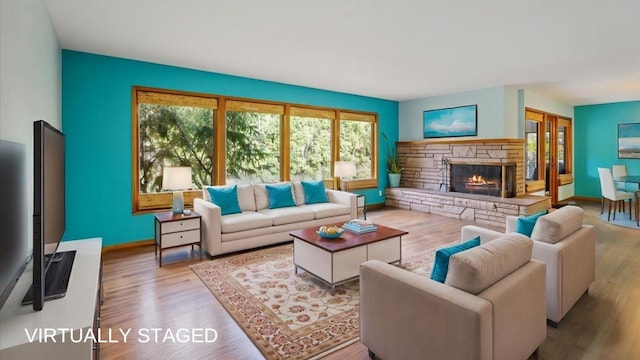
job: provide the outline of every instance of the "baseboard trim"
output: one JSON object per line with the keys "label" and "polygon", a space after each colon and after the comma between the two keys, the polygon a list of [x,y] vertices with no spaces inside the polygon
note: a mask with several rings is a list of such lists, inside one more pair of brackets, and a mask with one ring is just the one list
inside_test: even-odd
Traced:
{"label": "baseboard trim", "polygon": [[150,245],[154,245],[154,239],[150,239],[146,240],[143,240],[131,242],[105,246],[102,249],[102,253],[134,247]]}
{"label": "baseboard trim", "polygon": [[591,202],[595,202],[599,203],[601,200],[601,198],[597,198],[578,196],[574,196],[567,199],[561,201],[574,200]]}
{"label": "baseboard trim", "polygon": [[367,204],[366,207],[367,211],[374,210],[380,210],[386,207],[384,203],[378,203],[376,204]]}

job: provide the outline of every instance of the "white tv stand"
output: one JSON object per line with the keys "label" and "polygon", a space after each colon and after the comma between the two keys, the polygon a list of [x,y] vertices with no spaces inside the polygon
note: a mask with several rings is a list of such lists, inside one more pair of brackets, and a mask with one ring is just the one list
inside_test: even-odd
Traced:
{"label": "white tv stand", "polygon": [[[57,251],[68,251],[75,250],[76,254],[69,282],[68,290],[65,297],[45,302],[42,311],[34,312],[32,305],[22,306],[21,301],[32,282],[32,263],[24,272],[0,312],[0,360],[20,359],[99,359],[99,344],[91,341],[83,342],[70,342],[69,329],[73,329],[74,334],[85,334],[93,329],[96,334],[99,327],[99,320],[101,296],[101,260],[102,238],[93,238],[81,240],[61,242]],[[55,329],[54,342],[49,337],[46,342],[39,342],[39,329]],[[30,341],[29,336],[33,337],[35,332],[35,341]],[[65,341],[61,342],[64,335]]]}

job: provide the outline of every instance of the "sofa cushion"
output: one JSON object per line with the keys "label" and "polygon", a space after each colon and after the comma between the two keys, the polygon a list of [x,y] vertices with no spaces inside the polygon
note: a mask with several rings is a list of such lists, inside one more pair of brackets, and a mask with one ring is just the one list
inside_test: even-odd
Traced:
{"label": "sofa cushion", "polygon": [[293,181],[295,182],[291,182],[293,190],[294,196],[294,200],[296,204],[296,206],[304,205],[305,201],[304,200],[304,191],[302,185],[300,181]]}
{"label": "sofa cushion", "polygon": [[291,184],[283,184],[279,185],[265,185],[267,191],[269,203],[269,209],[273,209],[287,207],[292,207],[296,205],[293,199],[293,194]]}
{"label": "sofa cushion", "polygon": [[255,212],[244,212],[240,214],[233,214],[221,217],[221,233],[230,233],[249,230],[259,228],[273,226],[273,220],[271,217]]}
{"label": "sofa cushion", "polygon": [[310,210],[303,207],[293,206],[295,207],[286,207],[271,209],[267,209],[259,210],[258,213],[267,216],[273,220],[273,225],[280,225],[300,222],[312,220],[314,219],[314,212]]}
{"label": "sofa cushion", "polygon": [[320,180],[321,181],[302,181],[301,184],[304,191],[304,203],[307,204],[325,203],[329,201],[326,192],[324,181]]}
{"label": "sofa cushion", "polygon": [[240,207],[243,211],[255,211],[256,209],[255,198],[254,194],[253,185],[249,184],[238,184],[238,199]]}
{"label": "sofa cushion", "polygon": [[453,246],[441,248],[436,251],[435,255],[435,259],[430,279],[443,283],[444,283],[448,271],[449,261],[451,256],[457,253],[480,245],[480,235],[470,240]]}
{"label": "sofa cushion", "polygon": [[[242,211],[255,211],[256,209],[255,199],[252,184],[237,184],[237,194],[239,206]],[[212,186],[205,185],[203,188],[203,199],[212,203],[208,188],[226,188],[226,185],[222,186]]]}
{"label": "sofa cushion", "polygon": [[523,216],[517,218],[516,228],[516,232],[524,235],[531,238],[531,234],[538,219],[542,216],[548,214],[548,208],[542,211],[525,217]]}
{"label": "sofa cushion", "polygon": [[241,213],[241,209],[238,202],[237,185],[231,185],[233,186],[219,187],[208,187],[207,191],[211,200],[211,202],[217,205],[221,208],[221,215],[224,215]]}
{"label": "sofa cushion", "polygon": [[537,221],[532,233],[531,238],[534,240],[554,244],[565,238],[581,228],[583,223],[584,210],[579,207],[575,206],[565,206],[541,217]]}
{"label": "sofa cushion", "polygon": [[315,219],[320,219],[337,216],[344,215],[348,215],[351,213],[351,209],[348,206],[340,204],[328,202],[329,203],[320,203],[316,204],[304,205],[304,208],[311,210],[315,213]]}
{"label": "sofa cushion", "polygon": [[531,260],[533,241],[523,235],[516,233],[510,233],[482,245],[456,254],[450,257],[448,272],[446,277],[445,284],[476,295],[513,272]]}

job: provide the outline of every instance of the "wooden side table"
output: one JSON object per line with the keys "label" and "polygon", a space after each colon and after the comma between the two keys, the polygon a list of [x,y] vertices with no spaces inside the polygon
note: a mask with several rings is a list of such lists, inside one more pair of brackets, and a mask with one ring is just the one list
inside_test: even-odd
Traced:
{"label": "wooden side table", "polygon": [[155,213],[155,255],[158,256],[158,248],[160,253],[159,260],[159,266],[162,267],[162,250],[166,249],[190,245],[193,251],[193,245],[198,245],[200,253],[200,260],[202,260],[202,254],[201,217],[198,213],[192,211],[190,215],[178,214],[174,214],[171,212]]}
{"label": "wooden side table", "polygon": [[361,208],[362,209],[363,215],[364,220],[366,220],[366,202],[365,195],[361,194],[356,194],[357,196],[357,210],[358,212]]}

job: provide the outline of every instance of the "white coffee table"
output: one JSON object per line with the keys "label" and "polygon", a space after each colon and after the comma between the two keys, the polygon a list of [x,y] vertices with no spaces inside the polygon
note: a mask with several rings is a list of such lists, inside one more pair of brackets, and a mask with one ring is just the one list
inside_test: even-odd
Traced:
{"label": "white coffee table", "polygon": [[[338,239],[325,239],[316,234],[317,227],[293,231],[289,234],[294,238],[294,262],[296,273],[301,269],[316,277],[331,287],[331,293],[334,294],[336,286],[359,278],[359,265],[368,260],[379,260],[388,263],[401,263],[401,237],[409,232],[377,225],[377,231],[363,234],[355,234],[346,230]],[[343,224],[333,224],[339,227]]]}

